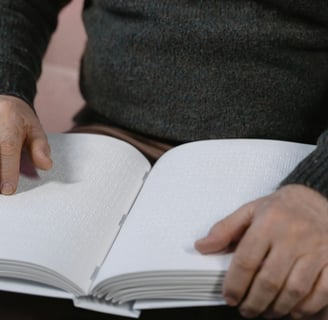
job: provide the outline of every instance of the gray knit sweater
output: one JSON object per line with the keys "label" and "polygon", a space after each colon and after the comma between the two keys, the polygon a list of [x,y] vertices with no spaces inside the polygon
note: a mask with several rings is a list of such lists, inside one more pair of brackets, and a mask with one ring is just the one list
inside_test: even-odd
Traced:
{"label": "gray knit sweater", "polygon": [[[86,0],[83,14],[88,40],[82,64],[81,89],[87,103],[86,109],[76,117],[78,122],[93,120],[116,125],[156,138],[164,139],[178,143],[192,140],[214,138],[262,138],[279,139],[309,143],[315,143],[320,136],[318,147],[283,183],[300,183],[310,186],[328,197],[328,133],[324,133],[328,123],[328,1],[321,0]],[[40,73],[40,62],[51,34],[55,28],[58,12],[69,0],[0,0],[0,92],[20,97],[32,105],[35,93],[35,84]]]}

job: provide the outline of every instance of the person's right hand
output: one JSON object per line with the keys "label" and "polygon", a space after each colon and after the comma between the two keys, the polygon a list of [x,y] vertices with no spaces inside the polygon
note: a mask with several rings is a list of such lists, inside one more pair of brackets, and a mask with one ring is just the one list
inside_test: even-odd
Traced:
{"label": "person's right hand", "polygon": [[50,148],[48,144],[46,136],[36,115],[29,105],[22,100],[12,96],[0,95],[0,193],[7,195],[13,194],[16,190],[18,184],[21,156],[23,148],[27,150],[34,166],[40,169],[47,170],[52,167],[52,161],[50,157]]}

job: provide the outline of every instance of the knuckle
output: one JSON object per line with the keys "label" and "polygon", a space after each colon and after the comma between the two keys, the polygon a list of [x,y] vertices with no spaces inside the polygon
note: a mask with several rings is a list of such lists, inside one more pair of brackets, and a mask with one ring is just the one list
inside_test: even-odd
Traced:
{"label": "knuckle", "polygon": [[245,272],[252,272],[257,269],[257,264],[255,260],[250,257],[246,257],[238,255],[236,255],[234,261],[235,267],[236,267],[240,270],[244,271]]}
{"label": "knuckle", "polygon": [[295,299],[299,299],[304,297],[305,296],[307,292],[307,288],[303,285],[300,283],[290,283],[292,284],[288,284],[286,290],[287,295]]}
{"label": "knuckle", "polygon": [[271,307],[271,311],[275,316],[280,318],[281,317],[290,313],[292,306],[290,302],[291,301],[284,300],[280,300],[278,304],[277,302]]}
{"label": "knuckle", "polygon": [[324,297],[328,297],[328,284],[324,285],[323,284],[319,291],[318,294],[319,294]]}
{"label": "knuckle", "polygon": [[309,315],[317,313],[317,311],[320,311],[318,310],[317,310],[311,306],[301,306],[299,307],[293,311],[293,313],[297,313],[298,314],[303,316],[301,317],[309,316]]}
{"label": "knuckle", "polygon": [[17,109],[15,104],[12,102],[7,102],[3,104],[1,104],[0,111],[1,119],[3,123],[12,123],[17,121],[18,117]]}
{"label": "knuckle", "polygon": [[264,276],[259,276],[259,279],[258,279],[260,287],[262,288],[264,292],[275,293],[279,291],[280,287],[279,285],[273,278],[266,275]]}
{"label": "knuckle", "polygon": [[279,222],[282,218],[283,214],[282,215],[282,210],[280,209],[275,206],[271,206],[266,209],[265,221],[271,226],[269,227],[271,227]]}
{"label": "knuckle", "polygon": [[261,229],[262,231],[270,233],[273,227],[281,225],[281,220],[282,212],[280,211],[275,207],[267,207],[269,208],[265,208],[265,210],[261,211],[262,210],[258,211],[261,213],[259,221],[261,225]]}
{"label": "knuckle", "polygon": [[254,318],[258,316],[261,312],[261,311],[253,307],[242,307],[244,308],[240,309],[240,312],[244,317],[249,318]]}
{"label": "knuckle", "polygon": [[0,112],[3,113],[7,113],[12,112],[14,107],[15,107],[15,105],[12,101],[8,100],[6,100],[6,101],[0,104]]}
{"label": "knuckle", "polygon": [[309,242],[315,240],[313,241],[318,241],[313,239],[317,238],[315,237],[317,236],[313,235],[310,224],[305,220],[299,220],[290,226],[290,232],[296,236],[300,236],[301,235],[304,237],[308,238]]}
{"label": "knuckle", "polygon": [[243,296],[243,293],[240,288],[241,287],[229,285],[224,285],[224,296],[227,297],[232,298],[234,302],[234,304],[238,304],[240,303]]}
{"label": "knuckle", "polygon": [[309,303],[305,303],[301,305],[300,305],[292,311],[294,312],[292,313],[296,313],[302,315],[303,317],[308,316],[315,314],[319,311],[320,311],[321,307],[319,307],[313,304]]}
{"label": "knuckle", "polygon": [[2,130],[4,126],[6,128],[10,128],[13,126],[11,125],[16,125],[23,126],[24,124],[24,119],[23,119],[25,114],[20,103],[17,99],[9,99],[4,101],[0,101],[0,114],[1,128]]}
{"label": "knuckle", "polygon": [[1,150],[1,155],[8,156],[15,154],[18,150],[18,144],[17,139],[13,138],[6,138],[8,139],[4,139],[0,142]]}
{"label": "knuckle", "polygon": [[224,296],[232,297],[235,300],[239,301],[241,297],[241,293],[239,292],[238,288],[231,287],[225,286],[224,291]]}
{"label": "knuckle", "polygon": [[[317,295],[318,295],[322,297],[328,297],[328,282],[326,281],[319,281],[317,289]],[[325,269],[322,274],[324,274],[326,270],[328,271],[327,269]]]}
{"label": "knuckle", "polygon": [[241,307],[242,310],[247,310],[248,313],[252,314],[253,317],[263,313],[266,309],[266,305],[265,304],[257,303],[251,303],[246,300],[246,302],[243,302],[242,306]]}

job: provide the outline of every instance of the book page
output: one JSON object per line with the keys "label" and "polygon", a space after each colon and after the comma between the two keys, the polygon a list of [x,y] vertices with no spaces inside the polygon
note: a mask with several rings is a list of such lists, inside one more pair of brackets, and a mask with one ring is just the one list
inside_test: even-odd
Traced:
{"label": "book page", "polygon": [[[17,194],[10,196],[0,195],[1,208],[0,215],[0,269],[10,270],[10,264],[15,260],[18,267],[25,264],[36,265],[52,270],[70,280],[86,293],[91,284],[93,274],[97,266],[101,265],[120,227],[120,222],[123,216],[127,214],[142,184],[145,173],[150,169],[150,165],[144,156],[133,147],[124,142],[109,137],[90,134],[55,134],[49,136],[49,142],[51,146],[54,165],[50,171],[40,173],[40,179],[33,180],[21,177]],[[37,275],[38,271],[35,267],[30,274]]]}
{"label": "book page", "polygon": [[168,300],[170,299],[164,300],[158,300],[160,299],[154,300],[151,299],[147,300],[140,300],[136,301],[133,305],[133,308],[137,310],[157,309],[172,308],[183,308],[190,307],[213,306],[217,306],[224,305],[227,303],[222,299],[218,299],[214,301],[190,300]]}
{"label": "book page", "polygon": [[186,144],[178,147],[167,153],[160,159],[152,170],[118,237],[96,279],[94,284],[100,283],[106,279],[127,273],[186,270],[199,270],[213,272],[227,269],[230,262],[231,255],[202,255],[194,249],[194,241],[205,236],[212,225],[244,204],[259,197],[272,193],[300,160],[313,150],[314,146],[285,142],[265,140],[211,140]]}
{"label": "book page", "polygon": [[4,278],[0,278],[0,290],[3,291],[17,293],[27,294],[55,298],[68,299],[73,300],[74,296],[70,293],[58,289],[33,282],[29,281],[20,280]]}

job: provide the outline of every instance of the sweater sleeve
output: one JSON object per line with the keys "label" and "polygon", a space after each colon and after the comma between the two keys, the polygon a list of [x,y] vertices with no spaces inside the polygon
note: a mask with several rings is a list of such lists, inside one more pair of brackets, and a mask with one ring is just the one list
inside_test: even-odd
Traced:
{"label": "sweater sleeve", "polygon": [[298,166],[282,181],[281,186],[289,184],[302,184],[311,188],[317,191],[327,198],[328,198],[328,130],[321,134],[318,140],[317,148],[308,156],[304,160],[300,162]]}
{"label": "sweater sleeve", "polygon": [[0,0],[0,94],[6,94],[16,96],[24,100],[32,106],[36,91],[36,83],[41,71],[41,62],[51,35],[55,29],[57,24],[57,17],[61,8],[71,0],[53,0],[49,1],[37,0]]}

